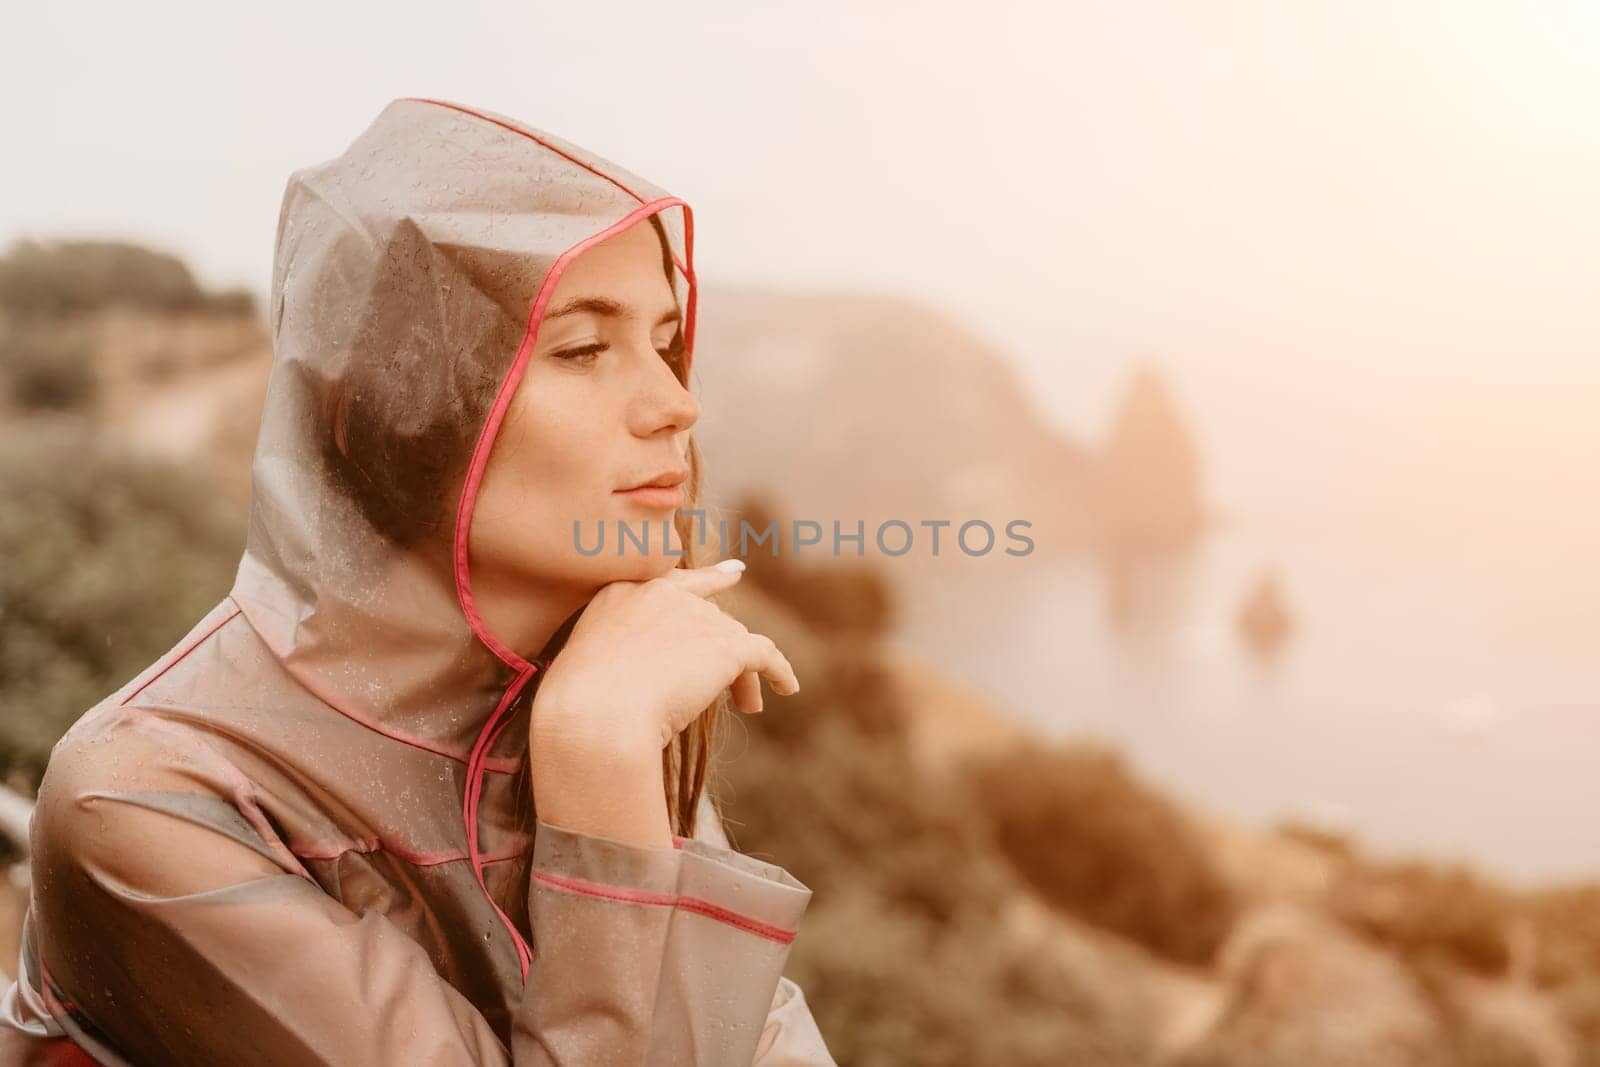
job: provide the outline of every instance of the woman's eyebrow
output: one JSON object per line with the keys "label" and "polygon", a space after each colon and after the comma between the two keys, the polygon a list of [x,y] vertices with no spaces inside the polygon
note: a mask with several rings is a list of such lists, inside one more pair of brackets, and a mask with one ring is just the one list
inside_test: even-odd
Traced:
{"label": "woman's eyebrow", "polygon": [[[606,317],[630,319],[637,317],[631,308],[610,298],[594,296],[573,298],[544,315],[544,320],[548,321],[569,315],[587,312]],[[660,326],[679,321],[681,313],[676,307],[660,316],[655,325]]]}

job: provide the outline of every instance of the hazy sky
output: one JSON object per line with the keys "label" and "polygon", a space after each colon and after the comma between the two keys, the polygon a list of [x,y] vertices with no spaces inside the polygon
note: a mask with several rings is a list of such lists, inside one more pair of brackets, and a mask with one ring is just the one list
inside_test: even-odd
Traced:
{"label": "hazy sky", "polygon": [[1474,368],[1514,368],[1563,395],[1600,375],[1600,5],[1585,2],[1057,3],[764,2],[752,0],[617,5],[584,3],[29,4],[8,16],[0,237],[124,234],[181,252],[210,284],[267,285],[279,199],[290,170],[334,156],[396,95],[431,95],[492,108],[586,146],[687,199],[696,207],[698,260],[705,276],[800,284],[859,284],[920,294],[952,310],[1017,361],[1044,408],[1078,431],[1098,431],[1130,361],[1148,356],[1172,368],[1219,453],[1243,455],[1273,423],[1232,438],[1228,415],[1247,394],[1315,402],[1330,366],[1378,389]]}
{"label": "hazy sky", "polygon": [[[279,202],[291,170],[336,156],[395,97],[420,94],[488,107],[587,147],[686,199],[696,208],[697,262],[704,277],[785,285],[862,286],[919,295],[998,347],[1018,367],[1039,407],[1081,438],[1099,437],[1135,361],[1162,367],[1198,440],[1208,498],[1243,520],[1239,574],[1290,550],[1290,602],[1309,620],[1307,650],[1324,668],[1254,734],[1206,726],[1247,721],[1247,675],[1195,673],[1187,691],[1157,666],[1132,670],[1096,639],[1067,639],[1072,599],[1048,583],[1004,611],[1014,630],[959,631],[951,657],[981,676],[1027,679],[1039,708],[1077,691],[1082,709],[1128,710],[1093,686],[1143,678],[1199,715],[1199,731],[1166,736],[1188,719],[1128,716],[1163,739],[1129,749],[1185,788],[1214,772],[1213,802],[1230,790],[1318,790],[1384,810],[1418,811],[1458,786],[1489,801],[1453,806],[1417,833],[1441,847],[1519,826],[1485,783],[1512,781],[1522,814],[1581,810],[1595,694],[1572,682],[1593,658],[1595,572],[1600,500],[1600,0],[1196,0],[1015,3],[1010,0],[683,0],[670,4],[546,3],[154,0],[89,6],[69,2],[12,4],[0,53],[4,162],[0,167],[0,243],[21,236],[124,236],[178,251],[210,285],[268,286]],[[1415,715],[1489,700],[1520,726],[1476,762],[1384,737],[1384,715]],[[960,658],[999,632],[1009,658],[998,671]],[[1230,612],[1243,587],[1215,568],[1199,572]],[[1194,757],[1233,745],[1247,769]],[[1250,761],[1276,760],[1286,775],[1261,774]],[[1048,673],[1063,654],[1083,672]],[[1383,548],[1362,556],[1351,531]]]}

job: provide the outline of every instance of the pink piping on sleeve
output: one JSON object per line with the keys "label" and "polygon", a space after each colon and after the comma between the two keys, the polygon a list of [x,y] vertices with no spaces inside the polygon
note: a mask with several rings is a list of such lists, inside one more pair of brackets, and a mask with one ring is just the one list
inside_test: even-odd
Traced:
{"label": "pink piping on sleeve", "polygon": [[795,931],[759,921],[697,897],[622,887],[559,875],[547,871],[533,870],[530,875],[535,879],[563,891],[621,902],[652,906],[672,907],[703,915],[781,944],[790,944],[796,935]]}

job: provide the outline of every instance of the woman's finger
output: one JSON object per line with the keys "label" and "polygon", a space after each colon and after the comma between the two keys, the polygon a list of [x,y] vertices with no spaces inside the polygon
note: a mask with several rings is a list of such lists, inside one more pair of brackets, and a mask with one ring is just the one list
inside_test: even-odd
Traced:
{"label": "woman's finger", "polygon": [[763,712],[763,701],[760,690],[759,675],[752,671],[746,671],[739,676],[730,688],[731,695],[737,708],[744,713],[753,714]]}
{"label": "woman's finger", "polygon": [[706,597],[732,587],[739,581],[744,569],[744,562],[736,558],[730,558],[717,564],[694,568],[675,568],[661,576],[660,580],[667,581],[701,597]]}
{"label": "woman's finger", "polygon": [[737,644],[745,669],[767,677],[775,692],[781,695],[793,695],[799,691],[799,683],[791,664],[770,638],[758,633],[749,633],[740,636]]}

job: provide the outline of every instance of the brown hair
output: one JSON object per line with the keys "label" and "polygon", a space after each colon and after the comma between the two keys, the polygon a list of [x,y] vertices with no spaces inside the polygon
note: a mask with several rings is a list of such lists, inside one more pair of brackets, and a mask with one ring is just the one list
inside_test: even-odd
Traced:
{"label": "brown hair", "polygon": [[[451,528],[455,503],[448,488],[459,483],[501,382],[489,369],[465,360],[444,361],[439,392],[452,400],[419,412],[417,403],[394,397],[386,378],[393,373],[372,360],[353,365],[321,398],[323,460],[332,480],[380,535],[403,550],[442,545]],[[674,833],[687,837],[694,833],[699,801],[707,789],[714,742],[729,699],[724,692],[662,750],[663,785]],[[685,551],[677,566],[691,568],[704,565],[695,552],[693,521],[683,512],[697,508],[702,482],[701,454],[692,436],[689,440],[686,500],[675,521]],[[663,269],[670,284],[675,276],[670,241],[657,214],[647,216],[661,243]],[[524,760],[519,793],[532,801],[528,763]],[[680,357],[671,362],[680,383],[688,387],[686,362]],[[675,354],[685,352],[681,321],[672,343]],[[513,351],[522,338],[507,333],[502,340]],[[548,654],[555,654],[566,639],[561,633]],[[405,402],[404,412],[388,405]]]}

